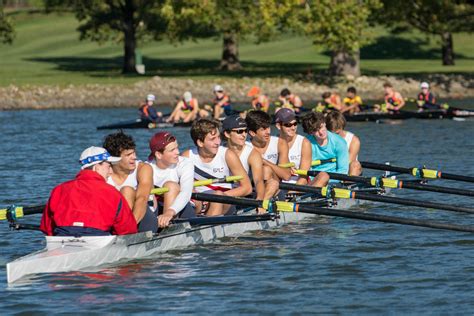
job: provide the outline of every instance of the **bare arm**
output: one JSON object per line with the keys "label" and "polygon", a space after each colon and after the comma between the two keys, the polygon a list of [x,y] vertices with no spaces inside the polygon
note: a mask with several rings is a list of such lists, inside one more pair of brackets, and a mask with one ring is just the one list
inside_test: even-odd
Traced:
{"label": "bare arm", "polygon": [[138,167],[137,176],[137,180],[138,184],[136,192],[135,202],[133,208],[133,214],[138,224],[142,220],[145,214],[148,207],[148,200],[150,193],[153,188],[153,172],[152,167],[148,164],[144,163],[140,163]]}
{"label": "bare arm", "polygon": [[230,190],[224,192],[224,195],[231,196],[244,196],[250,194],[252,191],[251,183],[249,178],[245,170],[242,165],[238,156],[231,150],[227,150],[225,156],[226,162],[233,176],[241,176],[244,178],[240,182],[239,186]]}
{"label": "bare arm", "polygon": [[399,110],[404,107],[406,102],[405,101],[404,99],[399,92],[395,92],[397,93],[395,94],[398,100],[399,98],[400,102],[399,105],[396,106],[396,109]]}
{"label": "bare arm", "polygon": [[360,150],[360,139],[356,136],[354,135],[351,143],[349,149],[349,162],[355,161],[356,160]]}
{"label": "bare arm", "polygon": [[[308,139],[305,138],[303,141],[302,148],[300,165],[300,169],[305,170],[309,170],[311,166],[312,156],[312,150],[311,145]],[[297,180],[297,184],[306,185],[307,183],[307,178],[305,177],[301,177]]]}
{"label": "bare arm", "polygon": [[260,200],[264,198],[265,189],[263,171],[263,165],[262,158],[259,152],[253,149],[248,159],[249,165],[251,169],[252,173],[253,180],[256,191],[256,199]]}
{"label": "bare arm", "polygon": [[[274,164],[269,161],[265,159],[263,159],[263,163],[271,168],[274,173],[281,179],[286,181],[290,179],[291,177],[291,170],[288,168],[279,167],[278,165]],[[288,154],[289,148],[288,150],[288,145],[286,141],[280,138],[278,140],[278,163],[280,164],[284,164],[289,162]]]}

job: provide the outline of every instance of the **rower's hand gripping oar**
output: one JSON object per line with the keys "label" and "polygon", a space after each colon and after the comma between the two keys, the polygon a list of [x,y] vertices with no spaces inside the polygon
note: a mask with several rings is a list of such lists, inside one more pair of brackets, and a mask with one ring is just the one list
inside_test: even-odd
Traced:
{"label": "rower's hand gripping oar", "polygon": [[[328,158],[330,159],[319,160],[315,160],[311,162],[311,165],[312,167],[317,166],[328,163],[334,162],[338,159],[334,158]],[[277,166],[284,168],[291,168],[295,167],[295,163],[290,162],[288,163],[280,164]]]}
{"label": "rower's hand gripping oar", "polygon": [[[365,220],[368,221],[382,222],[422,227],[439,229],[474,233],[474,227],[457,225],[432,221],[426,221],[422,220],[366,213],[341,210],[304,205],[300,205],[296,203],[280,201],[258,200],[217,195],[202,193],[193,193],[192,198],[197,200],[236,205],[258,207],[264,208],[272,212],[296,212],[330,216]],[[225,221],[226,215],[221,217]]]}
{"label": "rower's hand gripping oar", "polygon": [[[43,212],[45,205],[27,206],[26,207],[13,205],[6,209],[0,209],[0,220],[9,220],[9,221],[26,216],[26,215],[39,214]],[[244,178],[241,176],[228,176],[224,178],[209,179],[205,180],[194,181],[194,187],[202,186],[207,185],[214,183],[230,182],[234,182],[242,180]],[[166,193],[170,190],[165,187],[161,188],[156,188],[151,190],[150,194],[161,195]]]}
{"label": "rower's hand gripping oar", "polygon": [[423,168],[412,168],[400,167],[389,165],[370,162],[361,162],[362,167],[365,168],[379,170],[396,172],[405,174],[409,174],[418,178],[437,179],[444,179],[461,181],[468,182],[474,182],[474,177],[462,175],[446,173],[436,170],[429,169]]}
{"label": "rower's hand gripping oar", "polygon": [[432,202],[401,198],[381,195],[340,188],[331,188],[327,186],[322,188],[305,185],[300,185],[289,183],[280,183],[280,189],[312,193],[316,193],[328,198],[351,199],[356,199],[367,200],[386,203],[420,207],[466,213],[474,214],[474,208],[465,207],[441,203],[436,203]]}
{"label": "rower's hand gripping oar", "polygon": [[[378,177],[349,176],[344,174],[335,173],[327,172],[331,179],[360,183],[364,183],[370,185],[374,187],[379,187],[401,189],[409,189],[442,193],[458,195],[470,196],[474,196],[474,191],[465,189],[430,185],[388,178]],[[297,170],[294,172],[298,175],[307,176],[317,176],[320,172],[311,170],[308,171],[304,170]]]}

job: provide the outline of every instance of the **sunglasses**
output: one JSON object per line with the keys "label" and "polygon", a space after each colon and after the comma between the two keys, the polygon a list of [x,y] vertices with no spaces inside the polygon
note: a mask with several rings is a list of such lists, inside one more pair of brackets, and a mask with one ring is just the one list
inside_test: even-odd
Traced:
{"label": "sunglasses", "polygon": [[283,123],[282,125],[288,128],[295,126],[296,126],[299,124],[296,122],[292,123]]}
{"label": "sunglasses", "polygon": [[245,129],[240,129],[236,130],[231,130],[231,131],[236,133],[239,134],[247,133],[247,130]]}

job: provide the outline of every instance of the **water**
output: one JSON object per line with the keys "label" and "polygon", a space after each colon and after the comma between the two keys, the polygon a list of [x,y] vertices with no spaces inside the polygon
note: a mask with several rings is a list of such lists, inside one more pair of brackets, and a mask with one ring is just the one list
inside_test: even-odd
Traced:
{"label": "water", "polygon": [[[244,237],[222,240],[218,243],[165,254],[157,257],[104,268],[92,273],[69,273],[39,276],[32,279],[32,283],[7,287],[4,265],[9,261],[43,247],[41,233],[31,231],[9,232],[6,223],[0,223],[0,309],[5,313],[82,313],[92,311],[96,313],[234,313],[254,314],[321,313],[368,314],[395,313],[458,314],[472,312],[474,289],[474,238],[472,234],[441,231],[345,219],[333,219],[326,223],[315,221],[283,228],[277,231],[257,232]],[[12,204],[32,205],[44,202],[55,185],[74,176],[79,166],[77,160],[82,150],[91,145],[99,145],[108,131],[95,131],[96,126],[134,117],[136,109],[97,109],[93,110],[67,110],[0,112],[1,151],[0,170],[2,175],[0,206]],[[474,121],[457,122],[449,120],[408,120],[399,125],[364,123],[351,123],[348,128],[362,139],[361,160],[382,162],[388,160],[403,166],[417,166],[423,163],[446,172],[474,175],[473,155],[474,151]],[[447,221],[459,224],[474,224],[473,216],[389,205],[373,205],[369,212]],[[472,198],[415,191],[398,191],[400,196],[472,206]],[[144,160],[148,154],[148,140],[155,130],[131,130],[138,146],[137,153]],[[182,150],[192,145],[187,129],[170,129],[179,138]],[[442,184],[474,189],[474,185],[446,181]],[[40,216],[32,216],[25,222],[37,222]]]}

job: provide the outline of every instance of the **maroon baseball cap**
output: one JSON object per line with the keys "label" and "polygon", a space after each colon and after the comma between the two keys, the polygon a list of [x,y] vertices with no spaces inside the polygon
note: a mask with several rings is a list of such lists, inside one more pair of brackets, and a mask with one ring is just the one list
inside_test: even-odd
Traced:
{"label": "maroon baseball cap", "polygon": [[169,144],[176,141],[176,139],[171,133],[167,132],[159,132],[152,136],[152,137],[149,142],[149,147],[151,152],[148,157],[148,160],[151,161],[154,159],[154,155],[156,151],[163,151],[166,147]]}

